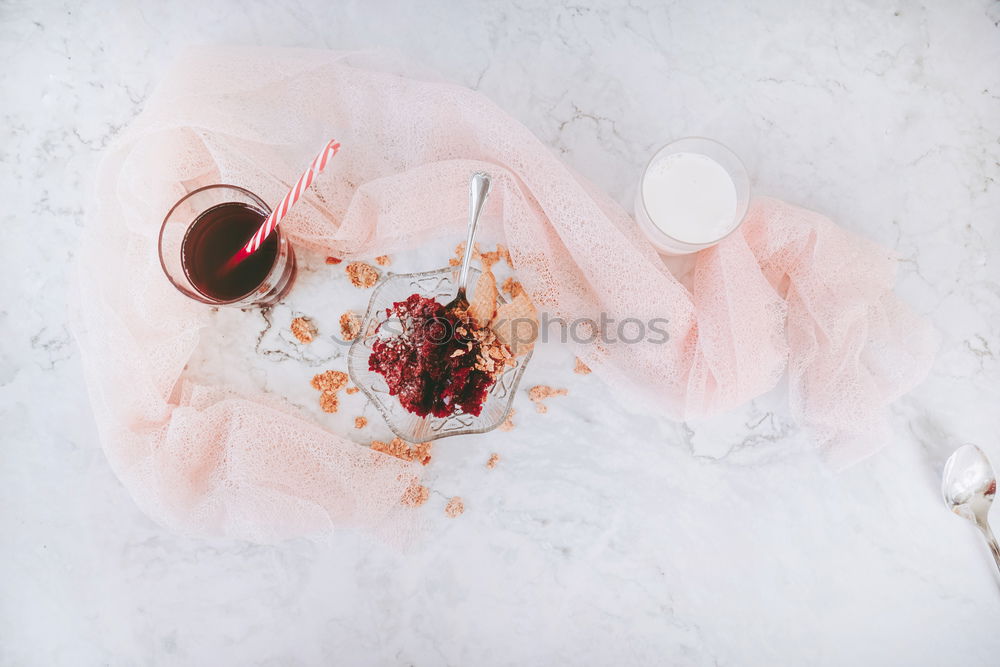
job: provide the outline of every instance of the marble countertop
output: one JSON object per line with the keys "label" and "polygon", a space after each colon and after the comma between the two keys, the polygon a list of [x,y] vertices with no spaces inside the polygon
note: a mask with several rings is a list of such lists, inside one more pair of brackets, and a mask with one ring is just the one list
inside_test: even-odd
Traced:
{"label": "marble countertop", "polygon": [[[996,664],[1000,657],[1000,590],[981,539],[942,507],[937,483],[946,454],[961,442],[977,442],[1000,464],[1000,7],[986,0],[955,3],[645,2],[560,3],[190,2],[67,3],[8,0],[0,5],[0,178],[4,296],[0,322],[0,665],[883,665]],[[548,348],[532,362],[533,381],[571,388],[541,416],[520,396],[521,423],[512,433],[441,441],[429,471],[428,535],[404,554],[355,533],[269,546],[177,536],[142,515],[109,469],[98,442],[66,313],[74,250],[100,152],[137,113],[176,52],[196,42],[391,49],[481,91],[528,126],[563,159],[629,207],[641,167],[654,148],[673,136],[715,136],[745,158],[756,190],[812,208],[900,253],[900,293],[942,331],[944,343],[929,379],[892,407],[893,439],[877,456],[838,475],[825,468],[791,420],[780,390],[720,418],[682,424],[635,412],[608,396],[597,378],[574,376],[568,351]],[[452,521],[440,511],[451,493],[465,497],[467,513]],[[501,452],[502,463],[487,475],[482,465],[489,450]]]}

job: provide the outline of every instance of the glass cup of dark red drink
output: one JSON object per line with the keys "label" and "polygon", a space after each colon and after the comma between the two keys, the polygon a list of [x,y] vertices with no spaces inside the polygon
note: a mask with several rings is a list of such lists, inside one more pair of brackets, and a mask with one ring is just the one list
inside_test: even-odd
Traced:
{"label": "glass cup of dark red drink", "polygon": [[296,274],[296,262],[293,249],[279,228],[275,228],[257,251],[235,264],[231,261],[247,243],[271,212],[264,201],[246,189],[231,185],[210,185],[193,191],[176,203],[163,221],[159,238],[159,255],[164,274],[180,292],[200,302],[215,306],[228,305],[240,307],[272,305],[285,296],[291,287]]}

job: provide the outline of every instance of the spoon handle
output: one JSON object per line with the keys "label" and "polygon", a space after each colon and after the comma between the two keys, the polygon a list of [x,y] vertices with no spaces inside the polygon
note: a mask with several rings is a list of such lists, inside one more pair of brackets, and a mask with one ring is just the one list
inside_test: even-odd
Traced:
{"label": "spoon handle", "polygon": [[989,525],[984,522],[979,525],[983,533],[985,539],[997,566],[998,570],[1000,570],[1000,547]]}
{"label": "spoon handle", "polygon": [[491,180],[489,175],[483,172],[477,172],[471,177],[469,185],[470,201],[469,226],[464,255],[458,282],[460,295],[466,294],[469,269],[473,252],[474,239],[479,218],[491,188]]}

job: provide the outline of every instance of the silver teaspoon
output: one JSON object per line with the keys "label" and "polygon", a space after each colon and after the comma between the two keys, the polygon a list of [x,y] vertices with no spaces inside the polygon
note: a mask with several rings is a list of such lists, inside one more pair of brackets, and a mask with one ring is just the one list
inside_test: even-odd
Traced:
{"label": "silver teaspoon", "polygon": [[457,293],[454,299],[446,305],[447,309],[459,308],[461,309],[468,308],[467,291],[467,285],[471,260],[473,252],[474,240],[480,215],[491,189],[491,178],[487,173],[477,172],[471,177],[469,185],[470,205],[468,231],[464,255],[459,276]]}
{"label": "silver teaspoon", "polygon": [[966,445],[956,450],[947,460],[943,473],[942,492],[945,503],[954,513],[974,523],[981,531],[1000,571],[1000,548],[986,519],[996,493],[996,476],[990,463],[983,451],[975,445]]}

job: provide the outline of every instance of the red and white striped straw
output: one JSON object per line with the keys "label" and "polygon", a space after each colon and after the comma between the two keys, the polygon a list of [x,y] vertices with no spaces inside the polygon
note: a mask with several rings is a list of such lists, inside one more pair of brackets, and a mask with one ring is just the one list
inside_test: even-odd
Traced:
{"label": "red and white striped straw", "polygon": [[248,255],[257,251],[263,242],[272,233],[294,204],[298,201],[317,175],[323,171],[332,157],[338,152],[340,145],[336,140],[331,140],[317,156],[284,197],[278,206],[276,206],[244,248],[244,252]]}

